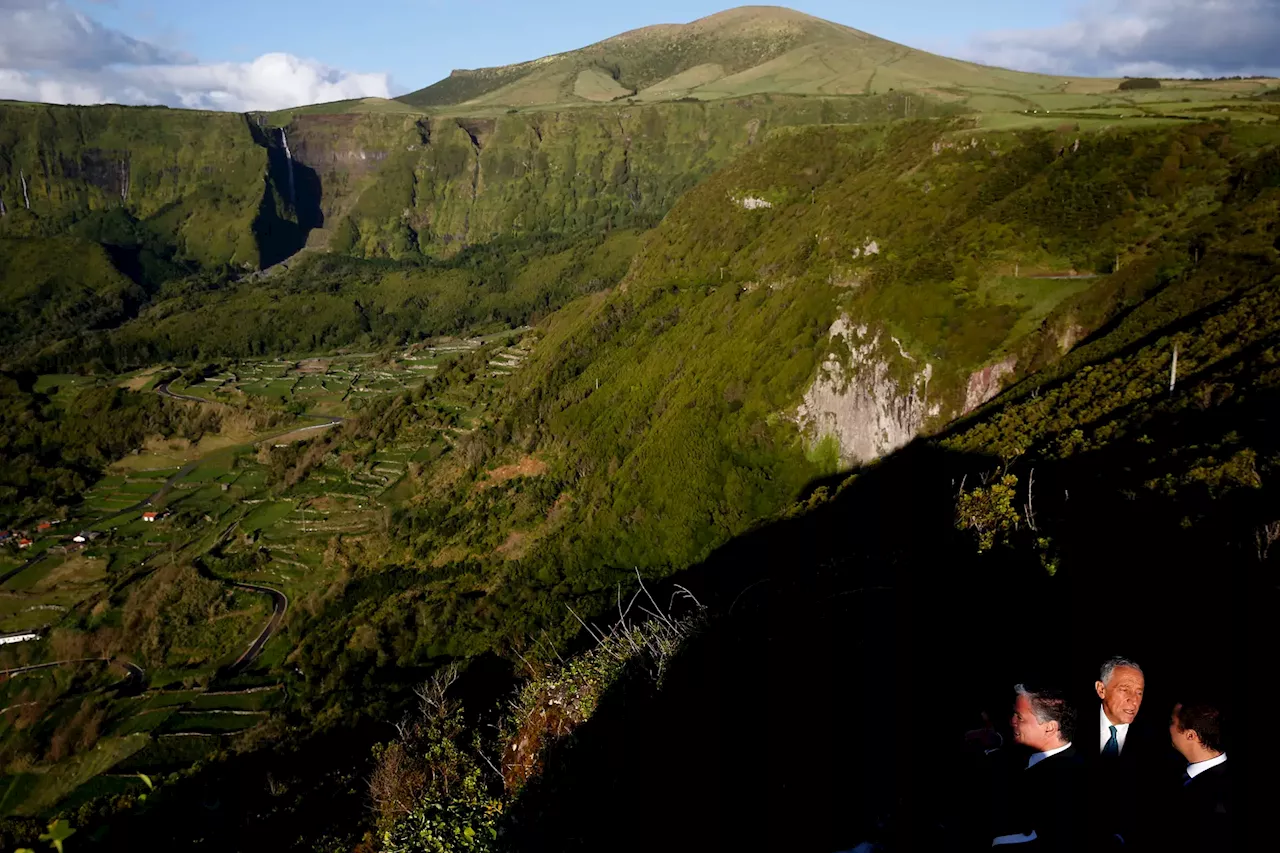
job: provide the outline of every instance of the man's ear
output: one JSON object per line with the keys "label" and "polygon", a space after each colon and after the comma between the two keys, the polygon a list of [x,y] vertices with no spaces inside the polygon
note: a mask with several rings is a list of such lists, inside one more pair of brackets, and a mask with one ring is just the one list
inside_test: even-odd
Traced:
{"label": "man's ear", "polygon": [[1095,691],[1097,695],[1100,700],[1105,699],[1105,684],[1100,681],[1095,681]]}

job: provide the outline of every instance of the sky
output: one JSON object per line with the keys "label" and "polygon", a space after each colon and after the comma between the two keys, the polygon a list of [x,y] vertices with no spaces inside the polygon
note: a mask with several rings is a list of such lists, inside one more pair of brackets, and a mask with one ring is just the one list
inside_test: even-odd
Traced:
{"label": "sky", "polygon": [[[431,84],[455,69],[507,64],[580,47],[630,29],[657,23],[683,23],[728,7],[733,0],[654,0],[633,4],[573,0],[207,0],[0,0],[0,98],[68,103],[134,103],[231,110],[271,109],[357,97],[393,97]],[[1215,76],[1280,73],[1280,0],[892,0],[795,0],[793,8],[918,48],[994,65],[1057,74],[1117,76]]]}

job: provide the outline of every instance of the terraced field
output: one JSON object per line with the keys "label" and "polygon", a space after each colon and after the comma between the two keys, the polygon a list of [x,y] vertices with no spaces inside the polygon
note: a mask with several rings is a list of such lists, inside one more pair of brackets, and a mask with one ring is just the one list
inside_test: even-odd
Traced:
{"label": "terraced field", "polygon": [[[340,570],[327,553],[336,537],[360,540],[381,529],[387,508],[412,498],[417,488],[413,466],[442,457],[481,422],[490,398],[530,354],[518,330],[483,337],[427,341],[393,354],[339,354],[296,361],[270,360],[226,365],[197,382],[158,381],[165,371],[142,371],[115,381],[211,402],[229,413],[241,409],[281,412],[279,425],[263,432],[234,434],[186,448],[151,441],[87,490],[73,515],[40,535],[32,550],[0,553],[0,631],[39,630],[44,639],[0,650],[0,668],[97,654],[54,652],[57,648],[80,649],[87,634],[109,630],[139,672],[128,676],[120,662],[92,661],[29,670],[0,681],[0,741],[28,742],[31,726],[50,734],[93,707],[101,747],[65,758],[34,754],[0,777],[0,812],[36,816],[56,803],[80,803],[105,795],[141,791],[138,774],[163,775],[226,750],[267,722],[288,701],[286,657],[298,642],[286,617],[246,665],[232,667],[268,624],[273,601],[258,588],[272,589],[297,602],[330,586]],[[306,452],[305,444],[339,429],[373,398],[415,389],[447,364],[486,346],[484,358],[458,381],[440,385],[428,401],[438,415],[434,421],[357,456],[328,453],[296,485],[283,481],[279,459]],[[163,628],[182,600],[147,602],[177,581],[206,598],[215,618],[194,614],[193,621]],[[70,393],[86,383],[59,376],[40,380]],[[158,648],[142,638],[151,631],[167,632]],[[155,522],[142,519],[143,509],[161,513]]]}

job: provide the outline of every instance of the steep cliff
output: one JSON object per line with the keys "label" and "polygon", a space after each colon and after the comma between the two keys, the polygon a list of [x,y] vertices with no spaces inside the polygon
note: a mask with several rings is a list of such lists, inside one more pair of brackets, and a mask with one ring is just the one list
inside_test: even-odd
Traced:
{"label": "steep cliff", "polygon": [[[834,322],[829,333],[835,350],[822,364],[818,376],[806,392],[797,412],[797,420],[805,431],[810,444],[819,445],[825,440],[836,441],[841,464],[845,466],[870,463],[906,445],[920,433],[928,417],[940,415],[941,407],[936,403],[929,405],[928,390],[934,367],[926,362],[922,366],[893,339],[896,349],[883,340],[883,333],[869,328],[867,324],[853,325],[845,315]],[[904,368],[908,371],[905,382],[894,378]]]}
{"label": "steep cliff", "polygon": [[[904,96],[813,98],[762,96],[706,103],[619,105],[467,118],[438,116],[273,114],[269,120],[285,124],[296,162],[313,173],[319,195],[316,204],[324,227],[311,235],[314,244],[367,257],[402,257],[418,253],[447,255],[502,235],[594,232],[658,221],[685,191],[778,128],[826,123],[856,123],[901,118],[908,109]],[[914,98],[912,110],[940,109]],[[300,196],[300,217],[306,217],[306,201]]]}
{"label": "steep cliff", "polygon": [[[96,212],[119,209],[168,240],[181,256],[202,266],[267,267],[307,245],[367,257],[442,255],[504,235],[588,232],[656,222],[684,191],[780,126],[888,120],[906,115],[907,99],[891,95],[856,98],[753,97],[719,102],[612,106],[467,118],[391,113],[285,113],[240,115],[137,107],[70,107],[0,103],[0,236],[52,236]],[[912,111],[936,109],[915,97]]]}
{"label": "steep cliff", "polygon": [[0,236],[47,236],[61,232],[93,212],[118,208],[164,232],[181,253],[203,265],[226,264],[257,267],[262,259],[264,235],[255,233],[255,222],[280,217],[268,183],[269,153],[242,115],[118,106],[78,107],[0,103],[0,194],[7,215],[0,219]]}

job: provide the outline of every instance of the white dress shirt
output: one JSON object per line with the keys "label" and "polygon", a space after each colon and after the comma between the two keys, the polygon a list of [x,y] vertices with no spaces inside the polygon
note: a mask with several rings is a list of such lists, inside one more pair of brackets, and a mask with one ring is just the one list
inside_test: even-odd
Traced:
{"label": "white dress shirt", "polygon": [[[1100,737],[1099,754],[1105,748],[1111,737],[1110,726],[1113,725],[1108,718],[1104,708],[1100,705]],[[1122,752],[1124,747],[1127,734],[1130,724],[1116,724],[1117,734],[1117,741],[1120,752]]]}
{"label": "white dress shirt", "polygon": [[1189,777],[1193,779],[1201,773],[1211,768],[1226,762],[1227,758],[1227,754],[1225,752],[1211,759],[1189,764],[1186,770]]}
{"label": "white dress shirt", "polygon": [[1046,751],[1034,753],[1029,759],[1026,769],[1030,769],[1043,760],[1066,750],[1072,745],[1070,741],[1062,746]]}

